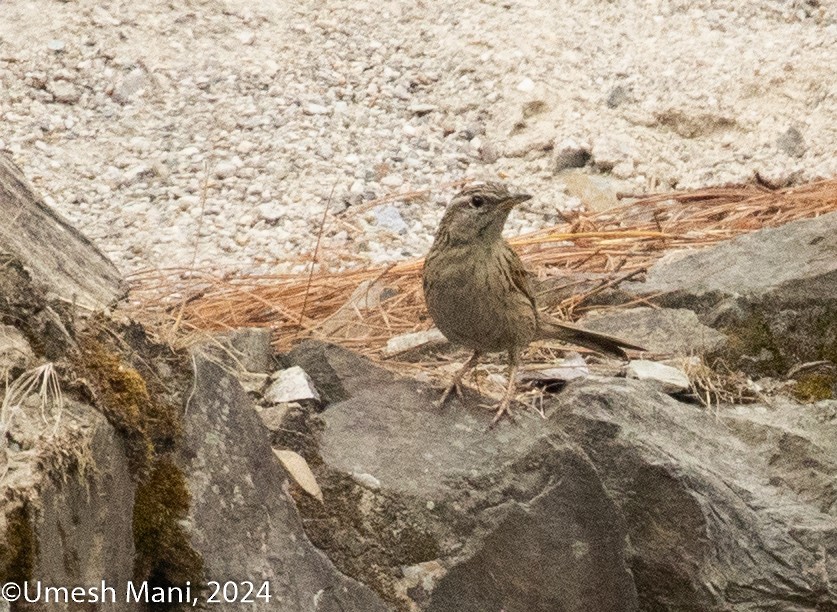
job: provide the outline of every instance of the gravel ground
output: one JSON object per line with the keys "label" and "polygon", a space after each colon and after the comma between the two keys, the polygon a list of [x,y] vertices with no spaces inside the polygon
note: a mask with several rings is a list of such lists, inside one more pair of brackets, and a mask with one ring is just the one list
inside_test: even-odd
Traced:
{"label": "gravel ground", "polygon": [[[333,269],[423,255],[451,190],[438,187],[465,177],[506,179],[537,194],[528,211],[515,212],[508,231],[517,233],[555,222],[558,211],[581,205],[555,170],[568,161],[589,158],[588,169],[625,191],[695,187],[750,179],[755,171],[778,183],[837,175],[837,4],[820,0],[700,1],[582,0],[572,2],[439,0],[256,2],[243,0],[170,2],[0,0],[0,148],[13,156],[46,199],[100,245],[125,273],[156,267],[189,266],[260,273],[300,271],[314,246],[326,202],[334,192],[323,240],[322,264]],[[391,194],[433,188],[429,197],[371,207],[363,203]]]}

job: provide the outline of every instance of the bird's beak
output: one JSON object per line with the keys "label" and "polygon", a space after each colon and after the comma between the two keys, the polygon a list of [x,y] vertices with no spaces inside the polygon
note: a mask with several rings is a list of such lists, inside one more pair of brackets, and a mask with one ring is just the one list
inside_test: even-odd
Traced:
{"label": "bird's beak", "polygon": [[502,203],[510,209],[515,206],[525,201],[530,200],[533,196],[529,194],[523,193],[510,194],[510,196]]}

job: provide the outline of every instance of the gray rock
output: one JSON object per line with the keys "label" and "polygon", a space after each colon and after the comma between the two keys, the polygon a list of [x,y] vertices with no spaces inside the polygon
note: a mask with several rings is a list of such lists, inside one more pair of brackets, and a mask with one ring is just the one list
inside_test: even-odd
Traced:
{"label": "gray rock", "polygon": [[799,221],[776,228],[760,230],[705,249],[677,252],[664,257],[650,269],[646,282],[622,286],[641,295],[655,295],[656,302],[669,307],[687,308],[695,311],[703,322],[726,333],[730,339],[725,350],[731,366],[741,367],[762,375],[783,375],[796,363],[837,358],[833,348],[837,342],[837,256],[837,212]]}
{"label": "gray rock", "polygon": [[292,408],[296,409],[300,408],[300,404],[279,404],[272,406],[268,406],[258,409],[258,413],[262,421],[267,429],[272,432],[282,431],[284,419]]}
{"label": "gray rock", "polygon": [[265,430],[250,400],[235,379],[218,366],[196,355],[196,382],[184,425],[184,437],[180,454],[192,497],[190,512],[193,546],[202,554],[206,576],[219,576],[226,580],[270,581],[272,600],[268,603],[258,598],[249,607],[254,610],[309,610],[382,612],[388,609],[378,597],[367,588],[340,574],[323,554],[312,546],[305,536],[293,502],[288,493],[285,473],[274,456]]}
{"label": "gray rock", "polygon": [[618,85],[612,89],[608,95],[606,100],[606,104],[608,108],[614,109],[626,102],[630,101],[630,91],[626,86]]}
{"label": "gray rock", "polygon": [[591,160],[592,156],[590,150],[579,148],[564,148],[556,152],[553,168],[554,172],[559,173],[567,169],[582,168]]}
{"label": "gray rock", "polygon": [[374,366],[367,360],[361,359],[355,354],[339,346],[311,340],[302,342],[286,355],[288,362],[302,367],[315,382],[323,403],[331,403],[347,399],[366,387],[390,383],[395,378],[392,373]]}
{"label": "gray rock", "polygon": [[[121,297],[125,290],[124,282],[113,264],[86,238],[36,195],[18,168],[5,155],[0,155],[0,217],[6,220],[8,230],[0,234],[0,252],[10,254],[22,263],[32,281],[45,287],[49,297],[93,311],[101,310]],[[36,244],[41,248],[31,248]]]}
{"label": "gray rock", "polygon": [[631,360],[626,368],[626,377],[644,381],[649,381],[666,393],[676,393],[688,390],[691,386],[688,376],[680,369],[669,365],[648,360]]}
{"label": "gray rock", "polygon": [[782,134],[777,138],[777,145],[779,149],[791,157],[801,158],[805,153],[807,148],[802,135],[797,128],[791,126]]}
{"label": "gray rock", "polygon": [[[721,419],[697,406],[680,403],[637,381],[587,382],[571,383],[558,398],[551,418],[584,448],[626,521],[633,553],[630,562],[642,609],[731,611],[831,609],[837,607],[837,559],[826,552],[837,547],[833,478],[837,441],[837,412],[834,402],[781,409],[781,417],[771,414],[772,408],[748,406],[720,412]],[[802,484],[796,477],[811,474]]]}
{"label": "gray rock", "polygon": [[274,351],[272,345],[272,331],[267,328],[260,328],[248,327],[238,329],[224,334],[220,334],[217,338],[221,345],[221,350],[216,353],[222,357],[226,355],[229,359],[230,364],[251,373],[271,373],[274,368]]}
{"label": "gray rock", "polygon": [[[47,585],[101,587],[103,580],[120,595],[118,610],[141,610],[140,605],[124,602],[127,582],[133,578],[134,548],[132,527],[134,488],[122,440],[103,416],[91,406],[66,399],[59,429],[46,445],[42,440],[52,435],[52,423],[43,424],[36,396],[24,403],[21,411],[12,420],[0,454],[6,461],[0,468],[4,475],[0,482],[0,548],[4,552],[0,570],[16,576],[26,568],[2,565],[9,560],[25,559],[31,553],[31,577]],[[52,602],[48,610],[76,610],[78,605]],[[34,539],[27,544],[26,533]],[[35,549],[26,551],[28,544]]]}
{"label": "gray rock", "polygon": [[499,159],[500,155],[495,145],[490,141],[485,141],[479,146],[478,151],[480,160],[487,164],[493,164]]}
{"label": "gray rock", "polygon": [[[453,405],[440,412],[431,405],[437,391],[419,387],[414,382],[393,380],[387,372],[371,372],[364,360],[328,346],[320,346],[321,371],[332,370],[351,397],[330,407],[322,414],[325,424],[319,448],[328,470],[316,474],[325,491],[336,486],[335,479],[355,483],[358,472],[379,482],[379,492],[363,486],[364,497],[344,493],[347,499],[364,500],[362,508],[340,510],[346,520],[363,521],[361,540],[337,545],[361,552],[355,562],[384,573],[393,569],[379,566],[374,552],[381,546],[411,551],[409,542],[421,542],[422,555],[409,563],[437,561],[446,570],[442,576],[405,590],[405,596],[421,609],[439,611],[527,610],[532,612],[560,610],[636,610],[636,594],[625,564],[625,541],[619,520],[588,461],[561,431],[545,428],[542,419],[522,412],[517,424],[506,424],[487,434],[490,412]],[[330,550],[343,563],[353,562],[337,549]],[[350,529],[335,516],[337,533]],[[316,358],[309,344],[308,358]]]}
{"label": "gray rock", "polygon": [[582,326],[591,330],[613,335],[646,348],[650,353],[658,355],[679,356],[704,355],[718,350],[726,343],[726,336],[720,332],[701,323],[693,311],[686,309],[654,308],[641,307],[635,308],[591,313],[580,320]]}

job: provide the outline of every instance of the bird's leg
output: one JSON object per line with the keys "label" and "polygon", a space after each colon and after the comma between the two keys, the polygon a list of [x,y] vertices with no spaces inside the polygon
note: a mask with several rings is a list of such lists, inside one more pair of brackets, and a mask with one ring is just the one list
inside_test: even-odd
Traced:
{"label": "bird's leg", "polygon": [[445,390],[437,405],[441,408],[448,399],[452,391],[455,391],[458,397],[462,398],[462,392],[460,384],[463,377],[476,366],[481,355],[481,351],[475,351],[472,355],[461,367],[454,375],[450,385]]}
{"label": "bird's leg", "polygon": [[513,398],[516,388],[516,375],[518,367],[518,351],[509,351],[509,356],[508,383],[503,397],[499,405],[494,418],[489,428],[493,428],[497,424],[504,414],[508,415],[509,419],[513,420],[510,410],[510,404]]}

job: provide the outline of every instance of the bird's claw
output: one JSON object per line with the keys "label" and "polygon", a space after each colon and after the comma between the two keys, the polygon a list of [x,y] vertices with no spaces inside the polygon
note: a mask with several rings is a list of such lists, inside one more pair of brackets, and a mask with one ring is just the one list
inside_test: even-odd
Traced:
{"label": "bird's claw", "polygon": [[458,381],[452,383],[446,388],[441,397],[436,403],[437,408],[442,408],[446,403],[450,397],[451,393],[455,392],[456,396],[461,400],[463,399],[463,394],[460,383]]}
{"label": "bird's claw", "polygon": [[489,424],[489,429],[493,429],[502,418],[505,414],[511,422],[515,422],[515,419],[510,410],[510,403],[511,403],[508,399],[504,399],[499,405],[497,409],[496,413],[490,425]]}

